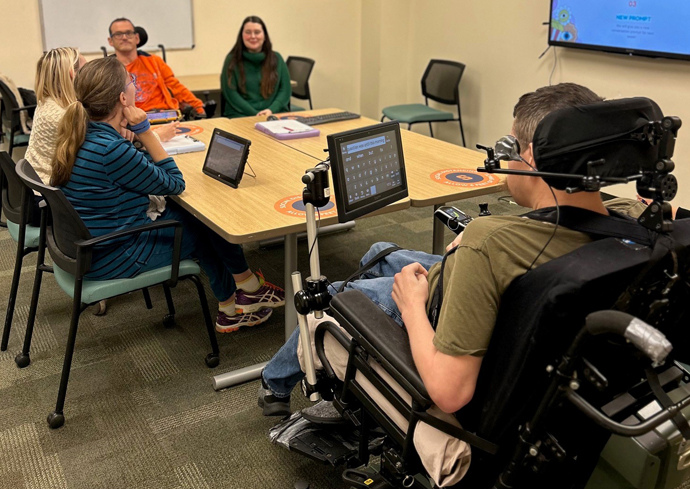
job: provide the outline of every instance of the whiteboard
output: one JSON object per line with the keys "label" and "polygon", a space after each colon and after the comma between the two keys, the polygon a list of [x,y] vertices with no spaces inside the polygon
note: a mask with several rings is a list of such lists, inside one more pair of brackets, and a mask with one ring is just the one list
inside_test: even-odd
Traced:
{"label": "whiteboard", "polygon": [[109,52],[114,52],[108,43],[108,27],[113,20],[120,17],[128,18],[137,26],[141,26],[147,31],[148,41],[142,49],[157,50],[157,45],[162,44],[168,49],[194,48],[193,14],[193,0],[39,0],[44,50],[67,46],[77,48],[83,53],[99,53],[101,46],[105,46]]}

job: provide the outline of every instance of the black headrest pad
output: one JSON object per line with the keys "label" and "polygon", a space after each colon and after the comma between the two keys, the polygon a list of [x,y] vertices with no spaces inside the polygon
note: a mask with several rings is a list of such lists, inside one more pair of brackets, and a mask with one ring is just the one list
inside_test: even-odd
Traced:
{"label": "black headrest pad", "polygon": [[[647,98],[634,98],[606,101],[593,104],[556,110],[548,114],[538,125],[533,140],[534,157],[538,171],[573,174],[578,175],[587,175],[587,162],[605,158],[605,164],[599,167],[596,174],[600,176],[625,177],[637,174],[643,169],[652,169],[659,150],[645,141],[633,140],[630,135],[638,132],[652,121],[660,121],[664,118],[661,110],[655,102]],[[576,186],[578,180],[543,178],[547,183],[558,189]]]}
{"label": "black headrest pad", "polygon": [[139,43],[137,44],[137,48],[138,48],[145,45],[146,44],[148,40],[148,36],[146,31],[143,27],[139,26],[135,27],[135,32],[139,34]]}

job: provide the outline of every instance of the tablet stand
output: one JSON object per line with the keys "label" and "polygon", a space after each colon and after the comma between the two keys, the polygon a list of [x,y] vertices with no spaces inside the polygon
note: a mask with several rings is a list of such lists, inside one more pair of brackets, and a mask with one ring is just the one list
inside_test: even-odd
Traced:
{"label": "tablet stand", "polygon": [[295,293],[294,299],[297,312],[300,331],[300,339],[303,349],[306,378],[303,384],[305,395],[312,401],[320,401],[320,396],[316,389],[316,376],[308,322],[306,316],[312,312],[317,319],[323,318],[323,311],[328,308],[331,298],[327,288],[328,281],[325,276],[321,275],[320,267],[317,230],[315,214],[316,208],[325,206],[330,200],[328,165],[324,164],[313,168],[307,169],[301,180],[306,185],[302,194],[306,212],[308,245],[310,262],[310,275],[306,281],[306,290],[302,286],[302,279],[299,271],[293,271],[292,278],[293,289]]}

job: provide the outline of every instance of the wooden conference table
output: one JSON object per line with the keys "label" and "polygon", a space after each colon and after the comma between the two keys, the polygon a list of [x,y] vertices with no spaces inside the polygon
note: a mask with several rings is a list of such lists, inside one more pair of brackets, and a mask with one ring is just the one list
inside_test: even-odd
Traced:
{"label": "wooden conference table", "polygon": [[[202,173],[205,152],[188,153],[174,156],[176,161],[185,178],[187,188],[181,195],[173,197],[180,205],[229,242],[240,244],[278,237],[285,237],[285,285],[286,297],[293,297],[291,275],[297,268],[297,233],[306,231],[306,219],[302,201],[302,177],[306,169],[314,167],[318,162],[315,158],[286,146],[241,122],[224,118],[216,118],[183,124],[195,138],[208,144],[214,128],[219,128],[252,140],[248,161],[256,174],[256,179],[245,174],[238,189],[234,189]],[[286,335],[291,333],[297,323],[296,312],[292,300],[286,300]],[[321,210],[321,227],[338,223],[336,209]],[[377,215],[409,208],[410,202],[409,198],[392,204],[372,214]]]}
{"label": "wooden conference table", "polygon": [[[433,206],[437,208],[448,202],[499,192],[504,189],[504,177],[493,174],[481,173],[476,172],[477,167],[482,166],[485,156],[481,153],[440,140],[406,130],[401,128],[401,132],[407,176],[409,196],[412,207],[422,207]],[[255,123],[264,121],[265,117],[248,117],[232,120],[230,126],[238,135],[255,140],[261,138],[266,138],[297,150],[320,161],[326,158],[327,135],[341,132],[380,123],[366,117],[314,126],[321,131],[319,137],[285,140],[276,140],[266,134],[260,133],[253,128]],[[442,255],[445,249],[443,224],[437,219],[433,219],[433,253]],[[330,108],[297,113],[294,115],[319,115],[343,111],[340,109]]]}
{"label": "wooden conference table", "polygon": [[[186,191],[174,198],[180,205],[228,241],[238,244],[285,236],[284,266],[286,299],[285,322],[286,339],[298,323],[294,306],[291,273],[297,269],[297,233],[306,231],[306,221],[301,200],[302,188],[301,177],[304,171],[326,158],[326,135],[379,123],[364,117],[358,119],[318,125],[321,133],[318,137],[280,141],[253,128],[255,123],[264,121],[266,117],[248,117],[237,119],[216,118],[183,124],[192,136],[208,144],[213,130],[217,127],[252,141],[248,162],[256,173],[256,179],[245,174],[239,187],[234,189],[202,173],[205,151],[178,155],[174,157],[186,179]],[[475,169],[483,163],[484,156],[478,152],[401,129],[408,184],[409,197],[370,214],[377,215],[410,207],[439,206],[447,202],[497,192],[504,188],[503,180],[495,175],[477,173]],[[264,363],[214,378],[214,388],[219,389],[257,378]],[[434,253],[443,254],[443,226],[434,219]],[[321,226],[338,223],[336,209],[321,211]],[[322,109],[298,113],[298,115],[315,115],[342,111],[338,109]]]}

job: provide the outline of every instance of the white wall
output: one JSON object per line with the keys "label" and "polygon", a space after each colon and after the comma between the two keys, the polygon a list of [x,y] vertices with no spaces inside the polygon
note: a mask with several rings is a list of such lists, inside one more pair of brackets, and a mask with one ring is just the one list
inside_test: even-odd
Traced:
{"label": "white wall", "polygon": [[[541,24],[549,19],[549,0],[524,2],[469,0],[412,0],[410,30],[410,76],[407,102],[423,102],[418,82],[429,59],[436,57],[457,60],[467,65],[461,85],[462,112],[468,146],[473,148],[476,143],[491,143],[511,130],[512,108],[521,94],[548,84],[554,58],[553,48],[539,61],[538,56],[546,49],[547,27]],[[569,81],[579,83],[608,98],[646,96],[656,101],[667,115],[676,115],[690,125],[690,62],[633,57],[563,48],[558,48],[558,62],[552,81],[556,83]],[[690,207],[690,129],[686,126],[680,130],[675,153],[676,174],[684,191],[672,203]],[[439,138],[458,143],[460,139],[458,126],[437,124]],[[634,195],[634,187],[615,186],[609,191],[630,196]],[[419,127],[418,131],[426,133],[427,128]]]}
{"label": "white wall", "polygon": [[[334,106],[354,111],[359,110],[360,77],[361,1],[315,0],[286,1],[282,0],[266,0],[259,2],[220,0],[194,0],[195,49],[189,50],[167,51],[168,62],[177,75],[220,73],[225,57],[234,44],[243,19],[249,15],[259,15],[265,22],[275,49],[286,58],[290,55],[311,57],[317,61],[310,81],[313,101],[320,107]],[[9,75],[18,86],[33,87],[36,62],[43,52],[38,4],[38,0],[0,0],[2,23],[0,30],[0,72]],[[107,26],[88,26],[103,31],[103,44],[107,46]],[[100,55],[87,55],[90,60]],[[136,25],[137,18],[131,18]]]}

